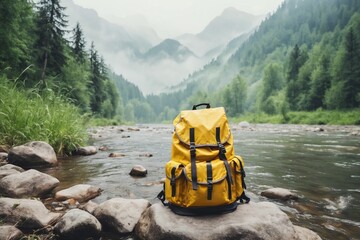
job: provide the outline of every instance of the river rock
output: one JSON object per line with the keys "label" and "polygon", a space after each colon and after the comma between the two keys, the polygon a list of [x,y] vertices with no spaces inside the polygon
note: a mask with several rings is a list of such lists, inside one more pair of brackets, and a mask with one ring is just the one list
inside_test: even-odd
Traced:
{"label": "river rock", "polygon": [[80,147],[76,150],[75,154],[85,156],[92,155],[97,153],[97,150],[95,146],[86,146],[84,147]]}
{"label": "river rock", "polygon": [[110,148],[104,145],[99,147],[99,151],[108,151],[109,149]]}
{"label": "river rock", "polygon": [[20,172],[14,169],[2,170],[0,168],[0,179],[2,179],[2,178],[12,174],[20,173]]}
{"label": "river rock", "polygon": [[7,225],[3,225],[5,226],[0,226],[0,240],[18,240],[22,238],[23,237],[23,233],[17,228],[15,226]]}
{"label": "river rock", "polygon": [[109,157],[115,158],[127,156],[125,154],[116,152],[113,152],[109,154]]}
{"label": "river rock", "polygon": [[95,210],[95,209],[100,205],[96,203],[90,200],[91,201],[89,201],[84,204],[80,206],[80,209],[84,210],[90,213],[91,214],[93,214]]}
{"label": "river rock", "polygon": [[15,165],[23,167],[35,166],[44,165],[55,165],[59,162],[57,160],[56,154],[52,146],[45,142],[39,141],[33,141],[23,145],[17,146],[10,149],[8,155],[8,162]]}
{"label": "river rock", "polygon": [[267,197],[267,198],[276,199],[287,200],[294,199],[294,200],[298,199],[298,196],[295,194],[286,189],[282,188],[270,188],[272,189],[268,189],[262,192],[261,191],[261,195]]}
{"label": "river rock", "polygon": [[96,239],[100,234],[102,227],[100,223],[94,216],[87,212],[79,209],[73,209],[64,214],[54,227],[54,233],[58,235],[62,239],[76,239],[80,240],[84,239]]}
{"label": "river rock", "polygon": [[127,234],[132,232],[135,226],[138,222],[142,214],[150,205],[149,201],[144,199],[131,199],[117,198],[113,198],[102,203],[96,208],[94,212],[94,216],[101,222],[104,228],[108,228],[112,231],[122,234]]}
{"label": "river rock", "polygon": [[144,240],[159,240],[172,239],[203,240],[234,239],[240,239],[249,240],[253,239],[272,240],[307,239],[297,232],[287,215],[278,208],[275,204],[268,202],[261,202],[257,203],[251,202],[249,204],[245,204],[238,206],[237,210],[231,213],[226,214],[202,216],[190,217],[179,216],[174,213],[168,208],[159,203],[154,204],[143,213],[135,229],[135,236]]}
{"label": "river rock", "polygon": [[249,128],[250,126],[250,125],[247,121],[243,121],[241,122],[237,125],[241,128]]}
{"label": "river rock", "polygon": [[86,201],[94,198],[100,195],[102,190],[98,187],[86,184],[79,184],[69,188],[56,192],[55,197],[55,199],[60,201],[72,198],[77,200],[79,202],[86,202]]}
{"label": "river rock", "polygon": [[38,171],[34,169],[31,169],[24,172],[9,175],[5,177],[0,180],[0,192],[5,196],[18,198],[25,197],[38,197],[53,190],[59,184],[59,180],[47,174]]}
{"label": "river rock", "polygon": [[145,177],[147,174],[147,169],[140,165],[134,165],[129,174],[132,176],[141,177]]}
{"label": "river rock", "polygon": [[15,170],[19,172],[23,172],[26,171],[22,168],[18,166],[11,164],[8,164],[4,165],[0,167],[0,171],[3,170]]}
{"label": "river rock", "polygon": [[43,228],[48,225],[52,223],[62,215],[58,213],[53,213],[48,210],[41,201],[36,200],[24,199],[20,199],[6,198],[2,197],[0,200],[0,215],[3,222],[9,224],[15,224],[21,229],[34,229]]}

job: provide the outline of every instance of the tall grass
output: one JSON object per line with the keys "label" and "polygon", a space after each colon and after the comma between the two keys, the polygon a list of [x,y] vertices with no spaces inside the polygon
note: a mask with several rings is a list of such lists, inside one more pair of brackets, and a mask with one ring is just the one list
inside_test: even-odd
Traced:
{"label": "tall grass", "polygon": [[88,134],[86,130],[86,125],[87,119],[81,115],[76,107],[49,91],[40,95],[37,90],[20,90],[13,85],[8,83],[4,77],[0,77],[0,145],[13,146],[23,144],[30,141],[44,141],[50,144],[58,155],[64,155],[69,154],[78,147],[85,145],[88,139]]}

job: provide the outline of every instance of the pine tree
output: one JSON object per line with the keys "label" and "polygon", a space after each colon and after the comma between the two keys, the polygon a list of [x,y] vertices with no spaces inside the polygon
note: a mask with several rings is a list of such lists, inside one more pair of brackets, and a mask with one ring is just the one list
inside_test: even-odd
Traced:
{"label": "pine tree", "polygon": [[37,53],[39,65],[41,68],[41,79],[46,87],[45,79],[46,73],[55,74],[53,75],[60,74],[62,68],[66,62],[66,58],[64,48],[65,42],[64,35],[66,31],[67,23],[66,17],[67,17],[64,13],[65,8],[60,5],[60,0],[41,0],[39,3],[37,20],[36,23],[37,30],[36,33],[38,38],[35,44],[35,47],[38,53]]}
{"label": "pine tree", "polygon": [[279,90],[281,90],[283,86],[283,79],[282,74],[281,76],[282,71],[280,66],[275,64],[270,64],[265,70],[264,72],[264,76],[263,81],[262,90],[260,94],[260,109],[265,112],[269,114],[274,114],[276,110],[276,107],[273,102],[270,98],[271,97],[277,94]]}
{"label": "pine tree", "polygon": [[72,39],[72,50],[75,56],[77,61],[80,63],[84,63],[86,60],[86,52],[85,48],[86,42],[84,38],[83,32],[81,28],[79,23],[77,23],[75,27],[72,31],[73,34]]}
{"label": "pine tree", "polygon": [[[342,63],[343,63],[342,79],[340,80],[344,81],[344,98],[345,108],[352,108],[359,107],[360,103],[360,99],[358,99],[360,94],[360,29],[357,31],[351,26],[347,34],[346,33],[344,44],[345,50]],[[360,23],[358,25],[360,28]]]}
{"label": "pine tree", "polygon": [[238,75],[237,75],[225,89],[223,95],[223,103],[226,108],[229,115],[230,116],[235,116],[244,112],[245,110],[245,104],[247,96],[247,85],[244,79]]}
{"label": "pine tree", "polygon": [[1,0],[0,3],[0,71],[11,67],[11,71],[8,72],[9,77],[18,77],[21,72],[31,64],[31,46],[33,41],[33,37],[31,33],[33,29],[33,13],[31,4],[25,0]]}
{"label": "pine tree", "polygon": [[301,91],[302,88],[301,83],[298,82],[298,77],[300,69],[306,61],[307,59],[306,55],[303,50],[302,52],[300,49],[298,45],[296,44],[292,51],[290,55],[289,64],[289,69],[288,71],[286,81],[287,79],[287,85],[286,96],[291,110],[297,110],[298,106],[298,102]]}
{"label": "pine tree", "polygon": [[315,110],[319,108],[325,107],[325,103],[324,100],[326,91],[330,88],[331,83],[330,66],[330,60],[328,55],[324,53],[320,59],[320,63],[319,64],[314,71],[311,76],[312,81],[311,82],[311,87],[308,99],[308,110]]}

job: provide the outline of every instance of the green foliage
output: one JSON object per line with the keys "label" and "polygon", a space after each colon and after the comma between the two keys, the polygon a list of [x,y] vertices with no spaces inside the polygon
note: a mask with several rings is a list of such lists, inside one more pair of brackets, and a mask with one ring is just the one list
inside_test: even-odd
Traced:
{"label": "green foliage", "polygon": [[89,125],[92,126],[115,126],[123,124],[123,123],[120,119],[112,118],[114,119],[104,118],[91,118],[89,121]]}
{"label": "green foliage", "polygon": [[64,13],[65,8],[61,6],[59,0],[41,0],[39,3],[36,21],[36,34],[37,38],[35,43],[36,53],[41,74],[41,79],[43,82],[43,87],[46,88],[47,84],[45,76],[48,75],[53,76],[61,73],[61,68],[66,64],[65,45],[65,41],[64,36],[67,25],[66,15]]}
{"label": "green foliage", "polygon": [[85,63],[81,64],[81,63],[76,62],[74,58],[70,57],[65,65],[62,70],[61,80],[59,84],[60,93],[70,99],[74,104],[80,108],[83,113],[89,112],[90,101],[90,97],[88,89],[88,86],[90,82],[90,74]]}
{"label": "green foliage", "polygon": [[11,68],[11,71],[7,71],[7,75],[12,78],[19,75],[21,72],[31,64],[30,58],[31,54],[31,48],[34,39],[31,33],[33,29],[33,17],[32,7],[28,0],[1,0],[0,5],[0,70],[3,70],[7,68]]}
{"label": "green foliage", "polygon": [[50,90],[41,94],[36,89],[31,89],[26,91],[17,89],[14,85],[6,84],[7,80],[3,76],[1,79],[2,84],[0,88],[0,144],[11,146],[23,144],[29,141],[35,140],[48,142],[59,155],[69,154],[78,147],[84,145],[87,141],[88,135],[86,129],[86,118],[80,115],[78,109],[61,98],[57,96]]}
{"label": "green foliage", "polygon": [[323,110],[319,109],[319,110],[311,112],[300,111],[294,112],[288,112],[286,119],[280,114],[275,115],[271,115],[264,113],[247,113],[241,116],[237,119],[231,120],[235,122],[243,121],[247,121],[253,123],[266,123],[281,124],[285,123],[292,124],[300,124],[323,125],[360,125],[360,109],[356,109],[349,111],[335,111]]}
{"label": "green foliage", "polygon": [[266,113],[270,114],[274,114],[278,112],[277,109],[277,105],[279,104],[276,98],[276,96],[281,89],[282,89],[284,84],[283,75],[283,71],[280,65],[276,64],[271,64],[264,70],[264,75],[261,92],[260,92],[259,96],[260,106],[260,110],[264,111]]}
{"label": "green foliage", "polygon": [[223,104],[226,109],[229,116],[235,116],[244,112],[245,110],[245,104],[247,95],[247,84],[243,78],[241,78],[238,74],[232,81],[225,89],[222,95],[223,97]]}
{"label": "green foliage", "polygon": [[73,32],[72,39],[72,49],[74,56],[75,54],[76,60],[80,63],[84,63],[86,62],[86,58],[87,56],[85,47],[86,43],[81,27],[79,23],[77,23],[75,28],[71,31]]}

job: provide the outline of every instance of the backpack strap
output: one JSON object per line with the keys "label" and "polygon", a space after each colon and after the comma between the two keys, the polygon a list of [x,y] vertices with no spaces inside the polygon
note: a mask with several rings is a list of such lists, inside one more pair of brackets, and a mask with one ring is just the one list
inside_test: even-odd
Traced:
{"label": "backpack strap", "polygon": [[[169,203],[165,202],[165,195],[164,188],[157,196],[158,199],[162,202],[164,206],[168,206],[168,204]],[[165,188],[165,183],[164,186]]]}
{"label": "backpack strap", "polygon": [[245,179],[244,179],[246,176],[246,174],[242,164],[242,161],[239,160],[240,165],[241,169],[240,168],[241,174],[242,186],[245,190],[247,188],[246,186]]}
{"label": "backpack strap", "polygon": [[212,168],[211,161],[207,161],[206,165],[207,167],[207,180],[208,194],[207,198],[208,200],[212,200],[213,183]]}
{"label": "backpack strap", "polygon": [[244,203],[245,200],[245,203],[249,203],[250,202],[250,198],[245,194],[245,191],[243,191],[243,192],[239,198],[237,199],[241,202],[239,203]]}
{"label": "backpack strap", "polygon": [[233,182],[231,174],[231,170],[228,162],[226,156],[226,151],[225,146],[221,143],[220,134],[220,127],[217,127],[216,130],[216,140],[218,145],[219,151],[219,158],[223,161],[226,168],[227,174],[226,179],[227,177],[228,185],[228,198],[231,199],[232,197],[231,188],[231,184],[232,186]]}
{"label": "backpack strap", "polygon": [[192,186],[193,190],[197,190],[198,188],[197,178],[196,161],[196,154],[195,137],[195,130],[194,128],[190,128],[190,147],[191,165],[191,170]]}

